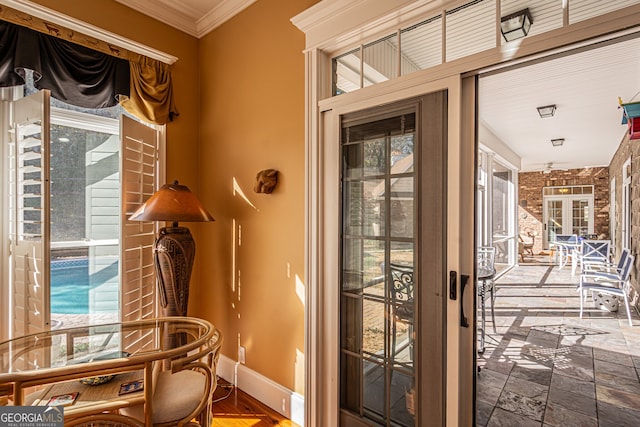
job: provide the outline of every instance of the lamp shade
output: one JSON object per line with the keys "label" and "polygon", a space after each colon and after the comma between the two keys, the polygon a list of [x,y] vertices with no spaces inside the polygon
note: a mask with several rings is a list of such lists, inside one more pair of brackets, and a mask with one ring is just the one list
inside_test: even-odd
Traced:
{"label": "lamp shade", "polygon": [[172,184],[165,184],[137,210],[129,217],[129,220],[138,221],[162,221],[183,222],[201,222],[214,221],[213,217],[203,206],[187,186],[181,185],[176,181]]}

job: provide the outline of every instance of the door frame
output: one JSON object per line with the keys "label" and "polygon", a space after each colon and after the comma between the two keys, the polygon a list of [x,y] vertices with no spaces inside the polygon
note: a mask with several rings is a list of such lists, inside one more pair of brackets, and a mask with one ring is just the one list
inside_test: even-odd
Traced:
{"label": "door frame", "polygon": [[[562,234],[574,234],[572,230],[572,224],[571,220],[573,219],[571,215],[572,207],[570,202],[577,200],[589,199],[589,213],[590,221],[588,225],[588,234],[593,234],[595,228],[594,224],[595,202],[593,191],[591,194],[571,195],[549,195],[543,196],[543,224],[548,224],[549,217],[548,202],[553,200],[562,202],[562,209],[563,229]],[[548,229],[545,229],[543,235],[543,248],[548,249],[549,242]]]}
{"label": "door frame", "polygon": [[[458,163],[463,166],[450,184],[458,183],[462,188],[457,204],[466,214],[460,220],[460,231],[449,237],[474,236],[473,219],[475,195],[474,176],[464,174],[475,171],[475,152],[467,153],[469,146],[475,150],[476,134],[476,86],[471,77],[486,69],[504,66],[574,49],[577,44],[590,45],[612,38],[617,31],[637,32],[640,5],[631,6],[577,23],[529,37],[522,44],[500,45],[500,15],[496,15],[496,46],[484,52],[447,62],[437,66],[338,96],[332,96],[331,84],[332,56],[389,32],[396,32],[401,25],[415,23],[418,19],[460,4],[454,0],[448,0],[442,3],[393,0],[387,2],[363,1],[356,3],[344,1],[323,0],[292,18],[292,23],[305,34],[305,142],[306,146],[305,251],[305,425],[309,427],[336,425],[339,410],[336,376],[336,348],[326,348],[331,336],[324,331],[336,333],[336,324],[320,312],[333,303],[323,286],[327,281],[336,279],[335,241],[324,241],[327,227],[335,227],[338,220],[338,204],[324,196],[339,191],[337,175],[337,165],[330,164],[336,157],[325,156],[323,144],[336,126],[325,113],[333,108],[350,102],[361,110],[379,94],[414,88],[440,79],[455,78],[463,82],[464,101],[461,106],[463,120],[455,131],[462,135]],[[456,374],[460,385],[448,391],[447,425],[472,425],[475,391],[460,384],[474,384],[474,331],[465,332],[460,337],[459,353],[446,355],[461,368]],[[474,237],[460,242],[459,265],[470,272],[474,269]],[[473,300],[468,292],[464,300],[465,312],[472,312]],[[451,314],[447,321],[457,326],[460,319]],[[457,389],[466,393],[451,397],[451,391]],[[401,99],[420,94],[415,91]],[[469,400],[466,390],[474,392]]]}
{"label": "door frame", "polygon": [[[317,420],[322,420],[319,425],[339,425],[339,336],[339,280],[340,210],[339,155],[340,117],[345,114],[417,97],[426,94],[444,90],[448,90],[447,116],[447,226],[446,271],[460,272],[459,224],[460,218],[460,177],[461,163],[460,152],[461,136],[462,80],[458,74],[450,77],[426,83],[416,80],[414,85],[398,88],[394,84],[375,86],[371,90],[363,89],[356,94],[359,99],[364,91],[370,94],[355,102],[349,94],[320,103],[320,137],[312,149],[318,162],[310,171],[309,190],[313,195],[307,208],[312,217],[311,229],[316,230],[316,244],[312,245],[312,256],[308,259],[310,276],[307,285],[313,296],[309,310],[310,347],[306,353],[315,359],[312,382],[318,394]],[[459,385],[460,301],[447,299],[444,316],[446,330],[444,349],[446,355],[445,378],[445,417],[447,425],[457,425],[460,392]]]}

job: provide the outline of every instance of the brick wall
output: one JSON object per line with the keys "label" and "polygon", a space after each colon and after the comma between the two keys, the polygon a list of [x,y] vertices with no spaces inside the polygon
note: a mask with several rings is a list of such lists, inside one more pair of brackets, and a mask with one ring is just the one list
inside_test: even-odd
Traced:
{"label": "brick wall", "polygon": [[609,239],[609,169],[605,167],[597,168],[573,169],[565,171],[555,170],[547,174],[540,172],[533,172],[519,173],[518,178],[519,183],[518,208],[519,233],[525,240],[529,240],[528,233],[535,236],[534,254],[542,251],[543,233],[543,187],[594,185],[594,233],[605,239]]}
{"label": "brick wall", "polygon": [[622,168],[625,162],[630,158],[632,158],[631,167],[631,251],[635,257],[635,265],[632,269],[631,276],[631,284],[634,290],[631,295],[633,305],[638,305],[639,297],[638,291],[640,288],[638,277],[638,269],[640,264],[640,174],[635,173],[640,167],[640,141],[628,139],[628,133],[623,140],[613,158],[610,165],[610,179],[615,178],[616,185],[615,192],[615,199],[616,203],[615,212],[616,221],[614,254],[619,254],[622,248],[621,240],[622,238],[622,191],[623,177]]}

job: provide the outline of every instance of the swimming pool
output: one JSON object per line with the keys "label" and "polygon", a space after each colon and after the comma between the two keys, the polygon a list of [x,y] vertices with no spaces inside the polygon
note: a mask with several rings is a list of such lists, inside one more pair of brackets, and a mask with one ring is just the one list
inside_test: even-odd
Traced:
{"label": "swimming pool", "polygon": [[87,314],[97,309],[101,312],[118,310],[117,283],[115,287],[115,297],[113,296],[114,290],[113,278],[117,276],[117,263],[103,270],[99,273],[90,276],[88,258],[76,258],[72,259],[56,259],[51,261],[50,290],[51,312],[63,314]]}

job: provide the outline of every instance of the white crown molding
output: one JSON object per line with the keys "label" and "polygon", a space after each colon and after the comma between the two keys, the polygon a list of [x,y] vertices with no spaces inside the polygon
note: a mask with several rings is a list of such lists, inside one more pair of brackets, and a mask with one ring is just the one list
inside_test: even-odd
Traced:
{"label": "white crown molding", "polygon": [[197,20],[196,25],[198,36],[200,38],[219,26],[258,0],[223,0],[207,14],[201,18]]}
{"label": "white crown molding", "polygon": [[389,0],[382,1],[364,0],[322,0],[306,10],[293,17],[290,21],[306,35],[306,50],[315,48],[322,49],[329,45],[334,49],[347,45],[354,45],[372,35],[384,30],[385,27],[396,25],[400,16],[404,21],[419,16],[429,10],[438,10],[448,5],[461,0]]}
{"label": "white crown molding", "polygon": [[86,23],[77,19],[40,5],[28,0],[0,0],[0,4],[65,27],[106,42],[157,60],[169,64],[176,62],[178,58],[158,50],[154,49],[100,28]]}
{"label": "white crown molding", "polygon": [[161,1],[159,5],[157,0],[115,0],[118,2],[139,12],[147,15],[157,20],[195,37],[200,38],[204,36],[214,29],[221,25],[258,0],[209,0],[212,9],[201,17],[201,12],[185,4],[174,4],[168,1]]}
{"label": "white crown molding", "polygon": [[165,4],[160,4],[146,0],[115,0],[118,2],[130,8],[153,18],[161,22],[171,26],[179,30],[195,37],[199,37],[198,33],[196,29],[195,20],[189,15],[181,11],[186,8],[182,5],[173,7]]}

